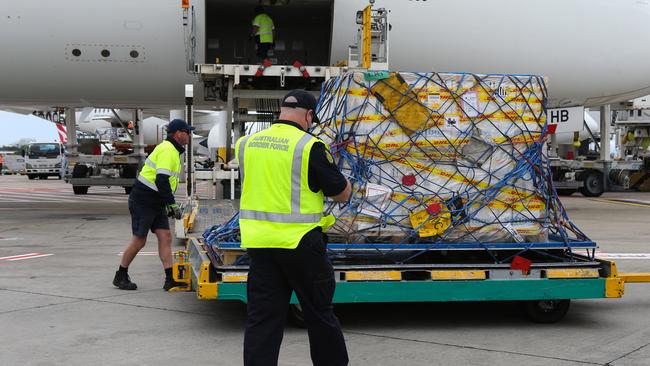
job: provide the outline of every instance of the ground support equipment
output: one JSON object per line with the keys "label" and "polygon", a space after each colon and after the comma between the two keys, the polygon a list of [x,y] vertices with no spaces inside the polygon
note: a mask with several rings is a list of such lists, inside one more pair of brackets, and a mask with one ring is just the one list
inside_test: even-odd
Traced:
{"label": "ground support equipment", "polygon": [[[623,296],[626,282],[650,282],[650,273],[619,274],[614,262],[593,258],[594,242],[584,242],[569,244],[576,251],[567,253],[565,243],[548,243],[534,244],[530,249],[543,249],[551,253],[562,254],[561,260],[534,262],[527,273],[512,269],[510,263],[481,263],[480,256],[473,255],[465,249],[447,248],[434,254],[454,257],[454,251],[467,260],[460,262],[447,262],[440,260],[436,263],[378,264],[364,258],[360,249],[352,258],[349,252],[343,255],[344,244],[328,244],[328,251],[333,262],[337,284],[333,302],[342,303],[488,301],[518,301],[529,318],[538,322],[554,322],[559,320],[567,313],[569,301],[573,299],[619,298]],[[247,260],[244,252],[237,243],[226,243],[216,246],[207,245],[203,239],[194,237],[189,239],[185,250],[179,252],[180,259],[174,265],[174,278],[188,284],[184,291],[196,291],[197,297],[203,300],[234,300],[246,303]],[[504,255],[521,251],[518,243],[490,243],[500,247]],[[299,304],[294,294],[291,299],[291,304]],[[587,255],[576,254],[583,250]]]}

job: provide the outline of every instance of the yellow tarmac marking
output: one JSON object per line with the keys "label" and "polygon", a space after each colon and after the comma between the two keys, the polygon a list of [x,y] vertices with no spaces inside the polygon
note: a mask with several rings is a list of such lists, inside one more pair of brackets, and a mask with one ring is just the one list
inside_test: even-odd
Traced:
{"label": "yellow tarmac marking", "polygon": [[620,204],[638,207],[649,208],[650,208],[650,205],[637,203],[619,201],[615,200],[603,199],[594,198],[590,198],[590,200],[595,201],[606,203]]}

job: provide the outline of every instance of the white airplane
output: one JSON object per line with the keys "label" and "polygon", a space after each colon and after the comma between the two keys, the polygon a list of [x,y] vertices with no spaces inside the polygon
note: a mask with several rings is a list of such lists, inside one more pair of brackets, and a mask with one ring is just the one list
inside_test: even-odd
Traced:
{"label": "white airplane", "polygon": [[[195,101],[200,107],[211,108],[220,102],[203,102],[203,88],[187,69],[194,63],[256,63],[252,43],[249,38],[251,18],[258,0],[192,0],[193,12],[185,28],[180,0],[117,0],[113,1],[63,0],[56,1],[22,0],[4,2],[0,26],[0,78],[0,106],[10,107],[40,105],[63,107],[182,108],[184,83],[195,82]],[[648,0],[496,0],[484,1],[462,0],[377,0],[373,6],[389,9],[391,26],[389,52],[391,69],[409,71],[457,71],[481,73],[509,73],[540,74],[548,77],[549,106],[597,106],[650,94],[650,48],[642,46],[650,42],[650,6]],[[330,65],[347,58],[347,49],[356,35],[355,13],[368,4],[367,0],[263,0],[276,5],[266,7],[276,23],[276,56],[281,63],[297,59],[308,65]]]}
{"label": "white airplane", "polygon": [[[130,134],[132,128],[133,110],[125,109],[99,108],[87,107],[76,110],[76,122],[77,130],[88,134],[95,135],[102,139],[126,141],[132,141]],[[198,144],[205,140],[215,125],[219,124],[222,129],[225,125],[225,112],[221,111],[197,110],[194,116],[195,138]],[[145,145],[155,145],[162,141],[166,135],[164,131],[169,122],[169,118],[161,118],[156,114],[145,114],[142,127]],[[56,108],[30,111],[29,108],[15,108],[10,108],[11,112],[22,114],[32,114],[51,122],[62,122],[63,117]]]}

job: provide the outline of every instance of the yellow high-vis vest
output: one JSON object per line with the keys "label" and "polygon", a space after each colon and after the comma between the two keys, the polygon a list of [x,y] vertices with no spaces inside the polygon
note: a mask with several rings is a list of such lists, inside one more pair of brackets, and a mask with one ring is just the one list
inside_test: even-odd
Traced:
{"label": "yellow high-vis vest", "polygon": [[169,141],[165,140],[156,147],[146,160],[137,179],[142,183],[155,191],[159,191],[155,183],[156,174],[164,174],[170,176],[169,181],[172,192],[176,191],[181,168],[180,154],[174,145]]}
{"label": "yellow high-vis vest", "polygon": [[297,247],[304,234],[317,227],[321,227],[324,232],[335,223],[333,215],[323,215],[324,195],[322,191],[315,193],[310,190],[308,182],[308,172],[310,152],[314,143],[321,140],[295,127],[285,124],[276,123],[266,130],[239,139],[235,147],[236,157],[239,161],[242,184],[239,217],[241,240],[241,248],[274,248],[293,249]]}
{"label": "yellow high-vis vest", "polygon": [[252,23],[253,26],[257,26],[258,30],[256,35],[260,37],[260,43],[273,43],[273,35],[274,25],[273,21],[269,15],[263,13],[257,15],[254,19]]}

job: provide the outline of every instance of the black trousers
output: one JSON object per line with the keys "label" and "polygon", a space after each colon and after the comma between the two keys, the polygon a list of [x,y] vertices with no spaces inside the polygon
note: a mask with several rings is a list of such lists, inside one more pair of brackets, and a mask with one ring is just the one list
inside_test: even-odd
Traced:
{"label": "black trousers", "polygon": [[256,53],[258,57],[262,61],[268,57],[268,53],[271,48],[273,44],[271,43],[265,43],[257,42],[257,51]]}
{"label": "black trousers", "polygon": [[335,287],[334,270],[326,254],[326,237],[318,227],[304,235],[297,248],[292,250],[271,248],[249,249],[250,265],[247,290],[248,302],[248,315],[244,343],[244,362],[245,366],[277,365],[279,352],[292,290],[295,292],[301,305],[308,333],[312,363],[316,366],[348,365],[348,357],[344,339],[339,322],[333,312],[332,300]]}

